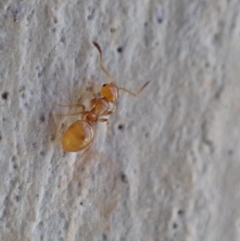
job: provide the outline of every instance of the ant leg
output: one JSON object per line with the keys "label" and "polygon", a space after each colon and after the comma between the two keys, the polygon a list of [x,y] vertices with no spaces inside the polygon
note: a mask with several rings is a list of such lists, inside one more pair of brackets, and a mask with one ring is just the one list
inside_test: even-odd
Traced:
{"label": "ant leg", "polygon": [[111,75],[110,74],[103,65],[102,56],[102,52],[101,48],[97,42],[93,42],[93,44],[97,49],[99,53],[100,65],[101,70],[108,76],[110,83],[114,82],[113,81],[113,79]]}
{"label": "ant leg", "polygon": [[126,92],[132,96],[135,97],[139,95],[142,91],[150,82],[149,80],[148,82],[147,82],[141,87],[137,93],[134,93],[127,89],[122,87],[119,87],[119,90],[122,90]]}
{"label": "ant leg", "polygon": [[99,122],[107,122],[107,126],[110,126],[110,121],[109,123],[108,119],[104,118],[102,119],[98,119]]}
{"label": "ant leg", "polygon": [[72,116],[81,115],[85,115],[89,113],[89,111],[80,111],[80,112],[69,114],[52,114],[55,116]]}
{"label": "ant leg", "polygon": [[115,105],[111,111],[106,111],[100,116],[106,116],[111,114],[115,112],[116,108]]}
{"label": "ant leg", "polygon": [[87,147],[86,148],[83,153],[82,152],[81,159],[84,155],[88,154],[87,153],[90,149],[92,145],[92,143]]}
{"label": "ant leg", "polygon": [[85,110],[85,106],[81,104],[75,104],[69,105],[55,104],[62,107],[79,107],[80,109],[80,106],[83,110],[84,112]]}
{"label": "ant leg", "polygon": [[97,95],[98,97],[97,93],[94,92],[92,88],[87,88],[87,91],[91,92],[95,99],[97,99]]}

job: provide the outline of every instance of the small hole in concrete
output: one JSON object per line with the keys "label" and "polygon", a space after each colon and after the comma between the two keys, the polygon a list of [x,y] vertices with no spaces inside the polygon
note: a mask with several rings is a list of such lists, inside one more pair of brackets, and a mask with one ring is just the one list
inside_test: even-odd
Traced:
{"label": "small hole in concrete", "polygon": [[112,33],[116,32],[116,29],[114,28],[110,28],[110,32]]}
{"label": "small hole in concrete", "polygon": [[163,19],[162,18],[158,18],[157,21],[160,25],[163,21]]}
{"label": "small hole in concrete", "polygon": [[126,175],[123,173],[121,173],[121,178],[122,182],[127,183],[128,183],[128,179]]}
{"label": "small hole in concrete", "polygon": [[210,65],[207,61],[205,64],[205,68],[209,68],[210,66]]}
{"label": "small hole in concrete", "polygon": [[37,143],[32,143],[32,147],[35,148],[37,147]]}
{"label": "small hole in concrete", "polygon": [[104,233],[103,232],[102,239],[103,241],[107,241],[107,235]]}
{"label": "small hole in concrete", "polygon": [[123,52],[123,48],[122,47],[118,47],[117,50],[118,53],[122,53]]}
{"label": "small hole in concrete", "polygon": [[183,210],[179,210],[178,213],[179,216],[181,216],[185,213],[184,212]]}
{"label": "small hole in concrete", "polygon": [[45,116],[42,114],[40,117],[40,121],[43,122],[45,122]]}
{"label": "small hole in concrete", "polygon": [[16,158],[15,154],[13,157],[12,155],[12,162],[15,162],[17,158]]}
{"label": "small hole in concrete", "polygon": [[95,14],[95,9],[91,9],[90,12],[91,13],[87,16],[87,20],[92,20],[94,18]]}
{"label": "small hole in concrete", "polygon": [[9,93],[8,92],[4,92],[3,94],[2,92],[2,98],[3,100],[7,100],[8,98]]}
{"label": "small hole in concrete", "polygon": [[119,130],[122,131],[124,130],[124,125],[123,124],[119,124],[118,127]]}
{"label": "small hole in concrete", "polygon": [[178,225],[175,223],[173,223],[173,229],[177,229]]}
{"label": "small hole in concrete", "polygon": [[60,40],[63,44],[64,42],[65,44],[66,40],[65,36],[62,36]]}

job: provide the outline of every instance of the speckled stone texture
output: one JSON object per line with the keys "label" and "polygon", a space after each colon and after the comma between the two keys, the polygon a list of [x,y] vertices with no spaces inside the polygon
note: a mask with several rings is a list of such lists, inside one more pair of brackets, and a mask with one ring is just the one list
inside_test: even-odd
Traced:
{"label": "speckled stone texture", "polygon": [[[71,0],[65,1],[55,0],[27,1],[0,0],[0,200],[0,241],[7,241],[151,241],[240,241],[240,78],[240,0],[181,0],[135,0],[129,1],[93,0],[83,1]],[[105,123],[98,123],[94,129],[95,139],[91,150],[81,159],[81,153],[65,153],[61,147],[61,136],[70,124],[77,120],[79,116],[56,116],[57,113],[75,113],[77,109],[61,107],[56,104],[89,103],[91,95],[86,89],[90,86],[97,90],[107,79],[99,67],[98,54],[91,41],[97,41],[103,49],[104,64],[113,76],[116,83],[135,92],[148,80],[152,80],[150,84],[136,99],[122,92],[115,113],[110,116],[111,127],[107,127]]]}

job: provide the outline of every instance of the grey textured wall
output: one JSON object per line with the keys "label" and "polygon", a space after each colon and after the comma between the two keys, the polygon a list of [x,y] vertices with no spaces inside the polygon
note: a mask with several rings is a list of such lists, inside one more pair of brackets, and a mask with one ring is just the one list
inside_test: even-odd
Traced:
{"label": "grey textured wall", "polygon": [[[0,5],[0,223],[0,240],[7,241],[29,240],[40,241],[76,240],[99,241],[227,241],[240,240],[240,134],[239,130],[240,116],[240,85],[239,81],[240,61],[240,0],[167,0],[112,1],[108,0],[68,1],[55,0],[27,1],[1,0]],[[96,89],[106,82],[106,77],[99,69],[98,54],[91,41],[96,41],[102,46],[104,63],[114,77],[116,83],[134,91],[150,79],[151,83],[136,99],[122,92],[115,112],[110,116],[111,126],[100,123],[95,126],[95,141],[88,154],[81,159],[81,153],[65,153],[61,147],[61,136],[68,126],[80,117],[58,117],[51,114],[72,113],[73,109],[59,107],[55,104],[88,103],[91,97],[86,90],[89,85]]]}

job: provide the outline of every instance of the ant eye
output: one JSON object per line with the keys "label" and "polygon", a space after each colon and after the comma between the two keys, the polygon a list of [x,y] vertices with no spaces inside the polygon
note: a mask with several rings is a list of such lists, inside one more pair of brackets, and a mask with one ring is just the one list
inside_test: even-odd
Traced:
{"label": "ant eye", "polygon": [[103,88],[104,87],[108,84],[103,84]]}

